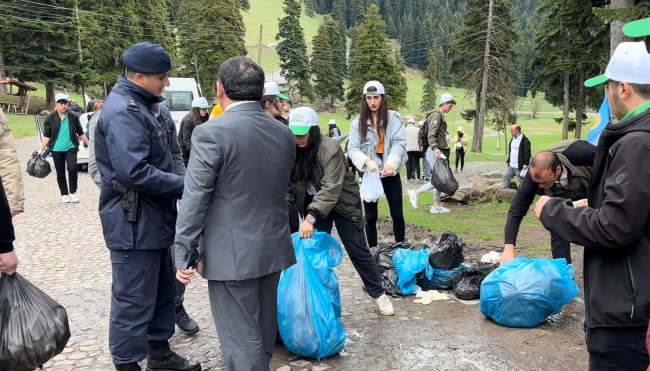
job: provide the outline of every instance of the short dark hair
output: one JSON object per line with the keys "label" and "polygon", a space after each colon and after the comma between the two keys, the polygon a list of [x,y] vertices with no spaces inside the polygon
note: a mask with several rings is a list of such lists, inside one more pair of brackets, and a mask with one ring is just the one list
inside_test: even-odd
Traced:
{"label": "short dark hair", "polygon": [[650,98],[650,85],[646,84],[633,84],[631,83],[629,84],[638,95],[642,97],[647,99]]}
{"label": "short dark hair", "polygon": [[264,80],[265,76],[262,68],[250,59],[242,56],[237,56],[224,61],[219,68],[217,78],[221,83],[227,97],[234,101],[260,101],[262,97],[264,88]]}
{"label": "short dark hair", "polygon": [[554,171],[561,163],[559,157],[555,152],[548,150],[544,150],[539,152],[532,157],[530,161],[530,168],[536,168],[542,170],[549,170]]}

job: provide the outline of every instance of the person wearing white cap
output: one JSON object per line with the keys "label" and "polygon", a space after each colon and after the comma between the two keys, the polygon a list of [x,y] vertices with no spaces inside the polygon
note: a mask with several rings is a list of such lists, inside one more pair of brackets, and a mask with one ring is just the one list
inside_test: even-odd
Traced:
{"label": "person wearing white cap", "polygon": [[584,246],[584,300],[586,308],[586,337],[590,370],[646,370],[649,360],[645,340],[650,314],[650,219],[650,188],[647,183],[650,178],[650,65],[650,56],[644,42],[625,42],[618,45],[608,64],[604,74],[585,81],[585,86],[592,87],[604,83],[611,112],[619,121],[606,126],[600,136],[587,200],[572,202],[561,198],[541,196],[535,207],[535,215],[548,230],[571,242]]}
{"label": "person wearing white cap", "polygon": [[342,135],[340,129],[336,124],[336,120],[332,119],[330,119],[328,125],[328,134],[330,138],[331,138],[335,141],[340,144],[341,143],[346,139],[348,138],[349,134]]}
{"label": "person wearing white cap", "polygon": [[191,140],[193,131],[195,127],[208,121],[209,117],[209,110],[210,106],[205,97],[198,97],[193,100],[191,105],[192,107],[188,114],[183,119],[181,122],[179,132],[178,139],[182,152],[182,156],[185,167],[187,167],[189,161],[191,149]]}
{"label": "person wearing white cap", "polygon": [[[55,111],[46,118],[43,131],[43,137],[39,149],[41,153],[47,148],[52,154],[57,176],[57,181],[63,203],[76,203],[80,201],[77,191],[78,184],[77,161],[77,155],[79,144],[79,137],[87,145],[89,143],[81,125],[78,116],[68,113],[68,108],[69,96],[64,93],[56,93],[55,98],[56,105]],[[67,182],[65,172],[67,167],[69,182]]]}
{"label": "person wearing white cap", "polygon": [[269,115],[286,125],[288,125],[288,122],[286,118],[282,116],[284,105],[283,100],[289,100],[289,97],[281,93],[277,82],[271,81],[264,84],[264,92],[262,98],[260,102],[262,109]]}
{"label": "person wearing white cap", "polygon": [[337,231],[350,259],[361,278],[368,293],[374,300],[380,313],[384,315],[394,315],[394,309],[382,286],[382,282],[376,265],[370,253],[363,234],[364,225],[358,184],[355,180],[353,172],[348,169],[345,155],[337,142],[321,134],[318,124],[317,112],[307,106],[293,109],[289,117],[289,128],[295,136],[296,144],[296,160],[292,175],[289,198],[304,218],[300,226],[300,234],[303,239],[313,237],[314,228],[322,232],[331,233],[332,226],[336,225]]}
{"label": "person wearing white cap", "polygon": [[[399,113],[388,109],[388,101],[385,94],[384,86],[378,81],[368,81],[363,88],[363,98],[361,105],[360,114],[351,121],[348,148],[348,155],[356,168],[363,172],[368,172],[379,174],[388,203],[393,224],[393,230],[396,242],[403,242],[405,237],[405,225],[402,202],[402,187],[399,171],[406,161],[406,141],[405,128]],[[377,202],[363,202],[366,215],[366,234],[369,245],[373,247],[377,245],[377,232],[376,225],[378,217]]]}
{"label": "person wearing white cap", "polygon": [[[422,149],[428,156],[425,155],[425,166],[432,170],[435,160],[442,155],[449,160],[450,152],[448,134],[448,127],[443,114],[449,113],[456,103],[454,96],[449,93],[443,93],[438,102],[438,108],[427,114],[426,121],[420,132],[420,142]],[[423,193],[434,190],[434,196],[430,211],[432,213],[446,213],[451,210],[440,205],[440,192],[430,183],[422,185],[418,190],[408,190],[409,200],[413,208],[416,209],[418,197]],[[431,171],[431,177],[436,175]]]}

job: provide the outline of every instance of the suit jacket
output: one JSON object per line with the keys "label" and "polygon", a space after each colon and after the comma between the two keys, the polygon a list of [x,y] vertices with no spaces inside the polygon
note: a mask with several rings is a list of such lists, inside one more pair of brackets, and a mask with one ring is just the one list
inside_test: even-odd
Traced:
{"label": "suit jacket", "polygon": [[296,262],[289,227],[286,196],[295,159],[295,139],[287,127],[264,113],[258,102],[245,102],[227,110],[224,114],[195,128],[192,135],[192,150],[185,178],[185,188],[176,227],[175,251],[177,268],[186,268],[192,252],[196,247],[203,255],[203,277],[209,280],[236,281],[256,278],[283,270]]}

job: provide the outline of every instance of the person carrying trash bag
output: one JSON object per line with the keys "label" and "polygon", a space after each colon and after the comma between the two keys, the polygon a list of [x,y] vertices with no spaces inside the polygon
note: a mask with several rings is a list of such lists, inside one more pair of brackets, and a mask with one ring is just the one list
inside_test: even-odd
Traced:
{"label": "person carrying trash bag", "polygon": [[[389,105],[384,86],[378,81],[369,81],[364,86],[360,114],[351,121],[348,145],[348,155],[355,167],[365,173],[372,173],[379,176],[388,203],[393,224],[393,231],[396,242],[403,242],[405,238],[405,221],[403,213],[402,185],[399,173],[400,169],[407,161],[405,128],[399,113],[388,109]],[[364,201],[363,205],[365,210],[367,243],[372,247],[377,246],[377,238],[378,202],[368,202]]]}
{"label": "person carrying trash bag", "polygon": [[288,200],[295,205],[299,213],[304,216],[304,220],[300,225],[300,235],[303,239],[312,237],[315,229],[329,234],[334,224],[353,264],[360,276],[368,293],[374,300],[380,313],[384,315],[394,315],[394,310],[392,304],[383,289],[377,266],[372,258],[364,236],[364,223],[358,185],[355,181],[353,173],[348,170],[346,159],[340,145],[328,137],[321,135],[316,112],[307,106],[293,109],[289,117],[289,129],[293,132],[296,142],[296,161],[292,174]]}

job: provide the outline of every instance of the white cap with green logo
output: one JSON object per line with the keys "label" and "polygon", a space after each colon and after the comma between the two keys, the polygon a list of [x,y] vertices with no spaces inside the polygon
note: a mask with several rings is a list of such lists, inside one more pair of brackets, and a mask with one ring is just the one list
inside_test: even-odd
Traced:
{"label": "white cap with green logo", "polygon": [[639,42],[623,42],[617,46],[606,68],[605,73],[586,80],[584,84],[587,87],[593,87],[604,83],[609,80],[620,82],[625,82],[635,84],[650,84],[650,55],[646,49],[645,41]]}
{"label": "white cap with green logo", "polygon": [[292,110],[289,116],[289,123],[288,127],[294,135],[302,136],[307,134],[311,128],[318,125],[318,117],[316,112],[312,108],[308,107],[300,107]]}

